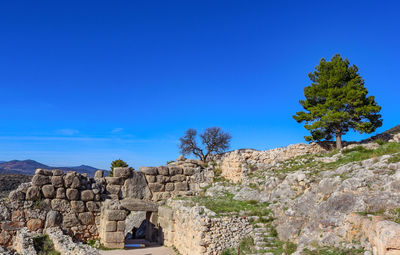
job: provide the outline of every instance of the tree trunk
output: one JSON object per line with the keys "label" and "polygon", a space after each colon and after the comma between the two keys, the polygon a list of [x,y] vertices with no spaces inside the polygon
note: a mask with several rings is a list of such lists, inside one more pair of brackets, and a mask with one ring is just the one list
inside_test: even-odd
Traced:
{"label": "tree trunk", "polygon": [[342,149],[342,141],[341,134],[336,134],[336,148],[338,149]]}

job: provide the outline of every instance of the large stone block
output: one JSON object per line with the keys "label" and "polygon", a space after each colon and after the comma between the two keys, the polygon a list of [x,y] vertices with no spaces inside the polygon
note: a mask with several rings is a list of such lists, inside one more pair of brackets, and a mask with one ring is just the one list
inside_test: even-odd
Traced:
{"label": "large stone block", "polygon": [[132,172],[132,170],[128,167],[115,167],[113,171],[113,176],[116,177],[120,177],[125,179],[130,177]]}
{"label": "large stone block", "polygon": [[52,176],[51,178],[51,182],[53,186],[57,188],[65,186],[64,185],[64,181],[62,176]]}
{"label": "large stone block", "polygon": [[181,174],[183,173],[183,169],[180,167],[174,166],[170,166],[169,168],[169,172],[170,176],[177,175],[177,174]]}
{"label": "large stone block", "polygon": [[100,210],[100,202],[98,202],[88,201],[86,204],[86,209],[87,207],[88,211],[93,212],[99,212]]}
{"label": "large stone block", "polygon": [[108,242],[104,242],[104,246],[107,248],[112,249],[124,249],[125,245],[125,242],[114,243]]}
{"label": "large stone block", "polygon": [[73,211],[77,213],[84,212],[85,210],[85,203],[82,201],[71,201],[71,207]]}
{"label": "large stone block", "polygon": [[167,183],[165,186],[165,191],[174,191],[175,187],[174,183]]}
{"label": "large stone block", "polygon": [[54,169],[53,172],[53,176],[60,176],[64,175],[64,171],[59,169]]}
{"label": "large stone block", "polygon": [[124,233],[125,232],[106,232],[104,236],[104,242],[109,243],[124,243],[125,238]]}
{"label": "large stone block", "polygon": [[186,176],[184,175],[178,174],[180,175],[175,175],[170,178],[171,181],[174,182],[181,182],[186,180]]}
{"label": "large stone block", "polygon": [[195,170],[194,168],[190,167],[184,167],[183,170],[184,175],[190,176],[194,174]]}
{"label": "large stone block", "polygon": [[75,189],[70,188],[66,190],[66,195],[69,200],[79,200],[79,191],[76,189]]}
{"label": "large stone block", "polygon": [[44,185],[42,188],[42,192],[44,197],[46,198],[50,198],[50,199],[54,198],[56,194],[55,191],[54,186],[52,185]]}
{"label": "large stone block", "polygon": [[83,225],[89,225],[94,223],[94,218],[95,220],[93,213],[89,212],[82,212],[84,213],[79,213],[79,219]]}
{"label": "large stone block", "polygon": [[78,219],[75,214],[76,213],[71,213],[63,216],[63,221],[62,223],[63,227],[68,227],[68,228],[76,226],[78,226],[80,223]]}
{"label": "large stone block", "polygon": [[97,170],[94,175],[95,180],[96,179],[105,177],[104,176],[104,170]]}
{"label": "large stone block", "polygon": [[187,182],[179,182],[175,183],[175,190],[178,191],[186,191],[188,190],[188,186]]}
{"label": "large stone block", "polygon": [[117,224],[117,231],[120,232],[124,232],[125,230],[125,221],[118,221]]}
{"label": "large stone block", "polygon": [[154,192],[161,192],[165,190],[165,186],[164,184],[156,183],[149,183],[148,185],[151,191]]}
{"label": "large stone block", "polygon": [[58,226],[60,225],[62,221],[62,217],[60,213],[56,211],[49,211],[46,216],[45,228],[49,228]]}
{"label": "large stone block", "polygon": [[129,199],[125,199],[121,200],[121,207],[129,211],[157,211],[158,209],[158,205],[155,203],[149,201],[145,201],[140,199],[136,199],[128,198]]}
{"label": "large stone block", "polygon": [[157,180],[156,176],[150,175],[146,175],[146,179],[148,183],[153,183],[157,182]]}
{"label": "large stone block", "polygon": [[105,179],[107,183],[107,184],[118,185],[123,185],[124,181],[124,179],[120,177],[105,177]]}
{"label": "large stone block", "polygon": [[31,231],[36,231],[42,228],[43,226],[43,221],[39,219],[30,219],[27,223],[27,228]]}
{"label": "large stone block", "polygon": [[158,166],[157,168],[159,176],[160,175],[168,176],[169,174],[169,168],[166,166]]}
{"label": "large stone block", "polygon": [[51,170],[43,169],[36,169],[35,174],[36,175],[52,176],[53,174]]}
{"label": "large stone block", "polygon": [[125,210],[106,210],[105,212],[105,216],[106,220],[111,221],[120,221],[125,220],[126,216],[126,214]]}
{"label": "large stone block", "polygon": [[69,210],[70,206],[70,202],[69,204],[68,200],[62,199],[55,199],[51,200],[51,208],[56,211],[64,212],[68,210]]}
{"label": "large stone block", "polygon": [[10,201],[22,201],[26,199],[26,194],[20,191],[16,190],[10,192],[9,196],[8,196]]}
{"label": "large stone block", "polygon": [[170,177],[161,175],[157,175],[156,178],[157,182],[160,183],[164,184],[165,183],[169,181],[170,179]]}
{"label": "large stone block", "polygon": [[65,189],[63,188],[58,188],[56,192],[56,198],[61,199],[65,199],[66,197]]}
{"label": "large stone block", "polygon": [[118,195],[120,193],[121,187],[122,186],[118,185],[109,184],[106,186],[106,190],[108,194]]}
{"label": "large stone block", "polygon": [[32,187],[29,187],[26,193],[26,200],[35,200],[40,199],[40,191],[39,187],[35,186],[30,186]]}
{"label": "large stone block", "polygon": [[158,172],[156,167],[140,167],[140,172],[141,172],[147,175],[157,175]]}
{"label": "large stone block", "polygon": [[75,177],[76,177],[76,173],[74,172],[69,172],[63,177],[64,179],[65,188],[66,187],[68,188],[71,187],[71,185]]}
{"label": "large stone block", "polygon": [[85,190],[81,192],[81,200],[86,202],[87,201],[93,201],[94,197],[94,194],[92,190]]}
{"label": "large stone block", "polygon": [[41,175],[35,175],[32,179],[32,184],[36,186],[42,186],[50,183],[50,178],[49,176]]}
{"label": "large stone block", "polygon": [[149,188],[146,181],[145,176],[142,172],[138,172],[136,171],[132,173],[132,177],[126,180],[123,187],[122,188],[122,197],[125,198],[133,198],[150,200],[152,196]]}

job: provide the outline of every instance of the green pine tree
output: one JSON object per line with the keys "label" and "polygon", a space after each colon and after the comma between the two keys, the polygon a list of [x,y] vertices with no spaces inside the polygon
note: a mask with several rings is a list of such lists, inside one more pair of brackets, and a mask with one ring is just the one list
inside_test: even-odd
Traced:
{"label": "green pine tree", "polygon": [[312,82],[311,85],[304,88],[305,100],[299,100],[305,111],[298,112],[293,117],[298,123],[305,122],[304,127],[310,131],[311,135],[304,138],[308,141],[330,140],[336,136],[336,148],[342,149],[342,136],[352,129],[361,133],[372,133],[379,127],[383,125],[380,113],[381,108],[375,101],[374,96],[367,96],[368,91],[364,86],[364,81],[358,72],[358,68],[354,65],[350,66],[350,62],[347,58],[343,60],[340,54],[336,54],[330,61],[326,61],[323,57],[320,61],[314,72],[308,75]]}
{"label": "green pine tree", "polygon": [[111,170],[109,171],[108,176],[113,177],[113,171],[115,167],[128,167],[128,164],[124,161],[120,159],[116,159],[118,160],[114,160],[111,164]]}

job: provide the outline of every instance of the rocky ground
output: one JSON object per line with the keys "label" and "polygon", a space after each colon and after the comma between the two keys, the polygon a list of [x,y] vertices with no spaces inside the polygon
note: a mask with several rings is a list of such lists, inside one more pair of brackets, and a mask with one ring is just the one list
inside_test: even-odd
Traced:
{"label": "rocky ground", "polygon": [[[380,253],[384,254],[400,254],[400,232],[396,232],[398,227],[388,227],[400,223],[400,144],[396,141],[391,142],[377,141],[379,142],[359,145],[350,145],[341,151],[335,151],[314,155],[304,155],[275,164],[246,164],[247,170],[240,183],[233,184],[216,175],[214,184],[205,188],[201,196],[189,199],[193,204],[202,205],[215,212],[217,217],[221,215],[241,215],[250,218],[254,226],[250,241],[244,242],[242,246],[242,254],[260,253],[267,254],[346,254],[379,254],[376,249],[386,249],[393,253]],[[378,222],[393,233],[382,236],[384,231],[376,232],[373,228],[365,229],[361,226],[354,228],[365,218]],[[233,249],[227,249],[224,254],[236,254]],[[384,244],[378,243],[378,239],[387,240]],[[218,168],[213,170],[218,173]]]}

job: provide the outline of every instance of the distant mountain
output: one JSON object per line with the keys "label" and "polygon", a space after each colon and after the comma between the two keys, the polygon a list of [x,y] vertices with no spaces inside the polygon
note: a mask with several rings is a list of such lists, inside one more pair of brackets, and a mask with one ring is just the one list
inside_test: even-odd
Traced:
{"label": "distant mountain", "polygon": [[56,167],[48,166],[44,164],[37,162],[33,160],[14,160],[5,162],[0,160],[0,174],[15,174],[34,175],[36,168],[49,169],[60,169],[66,171],[75,171],[81,173],[86,173],[90,176],[93,177],[96,170],[98,169],[90,166],[84,165],[79,166],[63,167]]}

